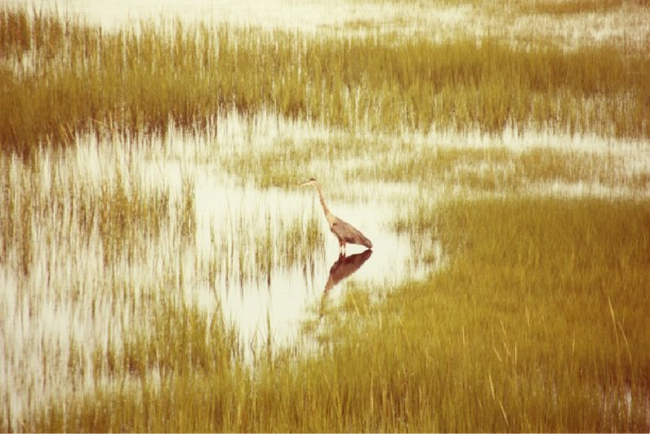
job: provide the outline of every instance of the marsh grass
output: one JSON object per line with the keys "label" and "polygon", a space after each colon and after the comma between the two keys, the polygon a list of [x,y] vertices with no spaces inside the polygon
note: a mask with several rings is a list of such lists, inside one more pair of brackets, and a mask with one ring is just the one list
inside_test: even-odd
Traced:
{"label": "marsh grass", "polygon": [[[223,318],[216,296],[236,289],[266,287],[280,274],[302,266],[306,275],[313,273],[315,261],[322,261],[324,240],[321,216],[308,210],[294,214],[282,212],[282,204],[260,199],[258,190],[248,189],[249,199],[242,207],[242,195],[235,195],[239,208],[225,211],[226,219],[206,223],[196,204],[196,173],[190,164],[156,160],[161,156],[142,143],[98,144],[90,140],[64,150],[42,149],[28,161],[11,154],[0,157],[0,204],[5,211],[0,216],[0,265],[3,294],[0,310],[8,335],[2,342],[3,366],[0,394],[5,405],[1,415],[2,429],[23,429],[31,411],[56,394],[71,399],[86,391],[115,390],[122,382],[128,389],[145,375],[153,388],[160,369],[173,363],[170,356],[160,355],[165,338],[174,337],[175,330],[169,331],[169,310],[178,308],[177,320],[196,314],[196,319],[216,327]],[[267,342],[245,342],[241,343],[261,355]],[[232,323],[224,333],[234,338]],[[212,235],[206,246],[202,234]],[[159,333],[152,343],[149,334]],[[281,199],[287,194],[280,191],[276,193]],[[238,345],[229,354],[241,351]]]}
{"label": "marsh grass", "polygon": [[[569,49],[544,38],[521,46],[499,36],[478,38],[455,35],[436,43],[424,36],[404,37],[392,32],[359,35],[324,31],[317,34],[168,21],[135,23],[111,33],[35,10],[0,10],[0,208],[0,277],[7,286],[0,301],[3,359],[0,386],[0,430],[11,431],[648,431],[649,349],[647,288],[650,245],[646,152],[648,108],[647,55],[611,43]],[[294,184],[320,173],[332,200],[357,201],[360,191],[379,194],[374,182],[404,184],[381,202],[398,209],[393,228],[411,239],[420,261],[429,265],[444,262],[420,281],[407,281],[396,286],[350,285],[337,303],[324,296],[318,303],[328,312],[308,322],[302,341],[275,347],[268,314],[266,338],[248,343],[223,317],[219,297],[228,290],[275,279],[275,273],[302,266],[306,275],[324,258],[325,233],[319,207],[290,209]],[[612,139],[609,151],[537,146],[510,149],[498,138],[505,130],[517,135],[525,129]],[[233,180],[232,209],[205,223],[196,198],[201,172],[222,171]],[[564,198],[544,189],[555,183],[623,187],[622,193]],[[153,144],[168,141],[170,131],[208,136],[202,149],[174,150],[184,142],[175,136],[168,155]],[[531,13],[565,16],[578,4],[596,3],[568,0]],[[463,141],[474,132],[493,141],[477,149]],[[459,132],[451,146],[437,146],[445,131]],[[108,153],[94,142],[116,144]],[[623,148],[630,142],[640,144],[632,153]],[[162,166],[154,177],[151,162]]]}
{"label": "marsh grass", "polygon": [[130,138],[140,133],[166,134],[170,124],[192,131],[205,128],[209,120],[232,109],[247,116],[269,110],[284,118],[316,121],[330,127],[391,133],[407,129],[426,132],[433,128],[460,131],[476,128],[487,134],[501,134],[505,128],[538,128],[578,134],[590,131],[607,136],[647,138],[647,99],[650,89],[642,72],[648,69],[648,57],[607,45],[587,46],[570,52],[546,43],[519,49],[489,38],[478,42],[458,36],[437,44],[423,37],[401,39],[394,35],[379,35],[373,38],[306,35],[277,30],[184,24],[177,20],[156,25],[144,22],[114,33],[105,33],[69,18],[4,8],[0,16],[3,84],[0,96],[4,114],[0,126],[0,142],[5,150],[27,154],[42,143],[62,146],[72,143],[76,135],[91,131],[100,136]]}
{"label": "marsh grass", "polygon": [[[49,419],[50,429],[59,431],[72,429],[90,423],[95,431],[108,431],[119,425],[121,431],[155,431],[164,430],[174,426],[199,430],[219,426],[218,420],[225,422],[234,416],[234,408],[221,414],[231,403],[224,402],[217,405],[209,398],[221,396],[226,389],[236,393],[250,380],[243,364],[236,333],[223,322],[218,309],[207,316],[201,309],[172,298],[163,298],[152,306],[152,315],[126,333],[122,350],[110,350],[109,357],[95,357],[95,372],[99,379],[101,375],[118,381],[107,382],[82,397],[69,400],[41,415],[41,422]],[[91,399],[101,406],[95,414],[81,415],[86,399]],[[205,385],[206,378],[211,378],[210,389],[203,389],[204,397],[194,394]],[[60,411],[69,416],[53,416]],[[159,400],[163,396],[170,398],[165,402]],[[199,400],[208,405],[198,405]],[[143,408],[139,402],[147,403]]]}
{"label": "marsh grass", "polygon": [[[144,283],[159,266],[163,271],[155,277],[169,284],[178,273],[177,269],[162,266],[150,252],[157,246],[175,243],[166,237],[175,215],[193,212],[193,195],[179,205],[165,186],[148,183],[143,175],[146,162],[129,160],[130,156],[120,150],[78,146],[61,152],[42,150],[29,163],[9,154],[1,157],[0,194],[0,235],[3,300],[0,304],[5,331],[2,343],[4,372],[0,393],[7,408],[2,414],[3,428],[19,429],[17,422],[30,409],[41,404],[53,394],[81,390],[101,377],[95,373],[96,358],[92,353],[98,348],[119,348],[122,341],[121,330],[134,320],[127,312],[137,311],[145,318],[148,304],[159,297],[154,292],[155,283]],[[162,257],[161,261],[168,262],[170,258]]]}
{"label": "marsh grass", "polygon": [[521,194],[537,187],[543,189],[551,184],[580,185],[595,187],[615,193],[616,189],[627,188],[632,194],[644,195],[648,186],[647,174],[644,169],[635,168],[630,154],[626,152],[609,151],[603,152],[575,149],[556,149],[535,146],[521,150],[515,150],[500,146],[481,148],[447,147],[420,147],[417,151],[408,145],[398,145],[400,157],[389,157],[383,162],[373,167],[362,168],[355,171],[356,176],[362,176],[384,181],[408,181],[427,188],[443,188],[450,191],[465,191],[475,193],[501,194],[510,193]]}
{"label": "marsh grass", "polygon": [[[304,431],[382,431],[405,430],[428,431],[578,431],[647,431],[648,348],[646,289],[648,285],[647,264],[650,239],[645,228],[650,214],[647,202],[526,198],[448,202],[430,211],[438,214],[444,245],[457,253],[449,265],[423,281],[404,284],[373,302],[366,288],[350,290],[322,332],[320,349],[313,355],[279,351],[257,362],[253,371],[247,371],[232,352],[234,341],[225,338],[223,324],[206,322],[187,309],[164,310],[165,322],[180,334],[171,348],[166,335],[161,343],[158,331],[145,338],[135,337],[139,354],[151,344],[150,361],[161,357],[158,348],[175,349],[170,367],[161,370],[156,388],[136,368],[140,386],[100,391],[92,398],[54,405],[39,415],[35,426],[48,430],[165,430]],[[432,227],[424,225],[421,236],[431,234]]]}
{"label": "marsh grass", "polygon": [[602,13],[621,8],[624,3],[622,0],[608,0],[604,1],[584,0],[563,0],[541,1],[519,2],[519,6],[523,12],[539,14],[559,15],[597,13]]}
{"label": "marsh grass", "polygon": [[[84,215],[82,219],[92,221],[97,217],[99,234],[102,241],[105,265],[111,267],[122,255],[126,255],[127,261],[132,262],[144,256],[148,244],[134,241],[151,238],[157,239],[162,229],[168,221],[170,212],[169,207],[169,193],[163,192],[150,198],[143,195],[141,186],[128,186],[122,178],[123,174],[119,173],[114,182],[103,185],[98,198],[81,195],[82,200],[101,205],[99,209],[92,209],[93,205],[86,204],[84,209],[88,209],[88,215]],[[193,203],[184,202],[179,207],[189,207],[188,212],[193,212]],[[181,231],[186,229],[181,225]]]}
{"label": "marsh grass", "polygon": [[[127,171],[124,166],[116,166],[115,171],[97,182],[74,176],[71,172],[72,167],[61,163],[67,159],[55,153],[40,157],[41,165],[26,165],[20,160],[10,157],[2,157],[2,194],[0,201],[4,211],[1,218],[3,259],[9,257],[14,246],[19,265],[28,275],[34,258],[32,252],[43,227],[55,227],[56,231],[45,238],[53,246],[65,242],[65,234],[97,234],[101,242],[106,267],[115,264],[123,256],[130,262],[141,256],[146,245],[141,241],[158,238],[163,227],[168,221],[170,200],[168,192],[144,187],[134,171]],[[62,227],[56,228],[56,222],[61,222]]]}
{"label": "marsh grass", "polygon": [[[378,155],[392,152],[390,141],[376,138],[339,133],[315,138],[278,138],[266,149],[257,149],[254,144],[240,152],[223,159],[224,168],[244,182],[252,181],[258,186],[265,189],[275,187],[293,190],[301,183],[317,174],[333,179],[340,177],[353,180],[354,175],[345,176],[357,167],[363,165],[365,160],[376,160]],[[332,167],[333,162],[336,167]]]}
{"label": "marsh grass", "polygon": [[[417,235],[442,238],[445,251],[453,252],[451,264],[422,282],[408,284],[387,294],[385,302],[369,308],[363,298],[352,294],[341,308],[355,319],[336,323],[331,333],[332,345],[328,363],[343,357],[336,390],[344,396],[354,395],[343,413],[360,423],[344,429],[441,431],[560,430],[644,430],[647,426],[647,358],[643,351],[648,342],[645,295],[648,234],[644,227],[650,209],[646,203],[535,198],[467,201],[454,201],[433,207],[412,219],[421,223]],[[362,374],[362,360],[373,360]],[[366,318],[365,327],[358,327],[359,318]],[[374,423],[361,429],[369,418]]]}
{"label": "marsh grass", "polygon": [[[106,363],[106,359],[95,358],[95,362],[102,361],[94,368],[98,375],[104,374],[110,377],[127,378],[131,381],[156,381],[151,378],[153,373],[158,376],[164,376],[208,371],[223,372],[230,368],[232,364],[240,360],[239,345],[234,328],[224,323],[219,307],[206,314],[196,306],[186,304],[183,300],[167,298],[153,306],[154,313],[146,320],[150,323],[139,324],[128,333],[121,352],[113,357],[113,363]],[[181,365],[176,362],[183,359]]]}
{"label": "marsh grass", "polygon": [[270,284],[273,274],[280,271],[287,270],[299,263],[304,262],[313,264],[314,260],[323,256],[324,234],[319,216],[314,214],[302,215],[291,218],[284,218],[274,214],[272,209],[258,210],[263,213],[252,220],[244,209],[237,213],[225,224],[211,230],[211,252],[208,267],[221,283],[228,286],[234,282],[253,282],[266,281]]}

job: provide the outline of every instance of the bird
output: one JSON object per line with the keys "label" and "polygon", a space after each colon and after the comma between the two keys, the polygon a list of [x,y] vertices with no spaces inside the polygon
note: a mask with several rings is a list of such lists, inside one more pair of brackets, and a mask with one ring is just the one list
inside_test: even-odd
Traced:
{"label": "bird", "polygon": [[299,185],[300,187],[309,186],[314,186],[318,193],[323,210],[331,231],[338,238],[340,249],[340,254],[345,256],[346,248],[346,243],[362,245],[372,250],[373,245],[371,241],[357,229],[348,223],[333,215],[330,211],[325,201],[322,189],[320,185],[315,178],[310,178],[309,180],[304,182]]}

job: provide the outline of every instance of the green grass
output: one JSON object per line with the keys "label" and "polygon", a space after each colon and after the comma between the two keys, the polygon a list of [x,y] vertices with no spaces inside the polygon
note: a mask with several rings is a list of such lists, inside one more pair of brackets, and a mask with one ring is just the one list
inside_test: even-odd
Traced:
{"label": "green grass", "polygon": [[[373,302],[366,287],[349,292],[320,336],[321,344],[315,354],[275,351],[248,367],[237,357],[237,342],[228,337],[223,324],[204,321],[198,313],[182,306],[163,310],[164,320],[147,335],[126,339],[138,348],[119,357],[117,364],[126,366],[136,353],[132,378],[117,388],[100,388],[90,397],[55,403],[29,429],[52,430],[297,431],[646,431],[650,360],[645,350],[650,344],[647,316],[648,260],[650,207],[647,202],[524,198],[500,200],[452,201],[429,211],[439,215],[440,228],[422,224],[419,235],[427,237],[435,230],[442,234],[445,248],[454,252],[450,265],[420,282],[406,283]],[[153,371],[160,373],[156,381],[146,376]],[[170,342],[164,330],[174,330]]]}
{"label": "green grass", "polygon": [[487,134],[501,134],[505,128],[526,129],[549,129],[577,134],[591,131],[605,136],[647,138],[649,86],[642,71],[649,69],[647,56],[605,44],[565,51],[549,42],[518,49],[489,36],[480,42],[459,36],[437,44],[421,36],[403,39],[393,34],[369,38],[328,35],[311,36],[297,33],[175,22],[145,23],[110,34],[69,19],[5,8],[0,12],[0,44],[3,48],[0,69],[3,84],[0,88],[0,145],[7,151],[30,154],[41,142],[57,146],[71,144],[77,135],[92,132],[101,137],[137,137],[144,132],[165,135],[172,124],[190,131],[201,130],[217,115],[233,110],[247,116],[266,111],[285,118],[307,120],[353,132],[359,130],[394,133],[407,129],[417,131],[478,129]]}

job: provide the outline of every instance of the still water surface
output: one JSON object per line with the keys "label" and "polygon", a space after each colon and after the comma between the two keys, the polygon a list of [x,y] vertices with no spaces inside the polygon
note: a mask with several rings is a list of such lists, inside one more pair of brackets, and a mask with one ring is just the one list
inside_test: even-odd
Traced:
{"label": "still water surface", "polygon": [[[14,244],[0,267],[2,341],[0,345],[0,397],[11,406],[13,418],[50,397],[96,387],[95,364],[111,347],[120,348],[123,337],[151,327],[157,301],[164,298],[179,299],[203,310],[209,317],[223,314],[238,332],[245,355],[270,342],[276,347],[296,344],[307,351],[309,340],[301,332],[304,321],[319,321],[329,306],[357,285],[374,295],[394,284],[422,277],[432,265],[422,265],[409,238],[393,232],[393,220],[402,207],[393,200],[400,192],[414,194],[412,187],[394,185],[386,189],[378,184],[358,182],[336,183],[326,160],[314,165],[323,171],[315,174],[321,181],[332,212],[361,230],[374,244],[372,252],[349,244],[347,257],[340,258],[338,242],[329,231],[315,190],[288,185],[261,189],[245,175],[228,173],[223,167],[229,151],[227,144],[244,149],[242,136],[262,147],[269,130],[263,127],[259,132],[210,139],[171,132],[165,139],[150,138],[144,143],[97,143],[92,137],[79,139],[77,146],[62,153],[44,151],[30,167],[17,159],[5,161],[7,190],[18,204],[16,210],[32,209],[31,216],[15,215],[13,219],[29,229],[29,263],[21,267],[21,242]],[[140,221],[126,221],[128,240],[118,246],[117,256],[111,256],[101,228],[102,215],[116,204],[106,192],[123,185],[126,198],[136,204],[165,193],[170,198],[160,230],[151,235]],[[188,193],[193,196],[192,233],[183,239],[178,205]]]}
{"label": "still water surface", "polygon": [[[330,233],[315,191],[311,188],[269,189],[261,190],[251,186],[228,185],[218,176],[212,176],[208,171],[196,177],[197,251],[189,254],[204,258],[212,256],[212,234],[219,233],[223,226],[243,219],[242,229],[250,233],[238,234],[244,237],[264,230],[264,224],[276,229],[281,221],[290,221],[294,218],[316,219],[323,235],[322,243],[291,264],[283,264],[282,260],[267,272],[247,273],[254,277],[242,280],[231,274],[237,274],[237,270],[219,276],[213,292],[231,320],[237,324],[244,340],[250,341],[258,336],[265,338],[269,324],[274,342],[286,342],[295,337],[300,321],[305,319],[310,309],[325,296],[333,300],[344,293],[347,285],[385,286],[420,277],[425,273],[424,267],[413,260],[414,253],[407,237],[398,235],[390,229],[394,214],[379,200],[370,198],[362,203],[330,201],[329,205],[333,212],[362,230],[373,242],[374,249],[366,254],[365,247],[349,245],[346,259],[340,258],[337,239]],[[257,270],[264,268],[247,257],[245,265]],[[231,240],[235,249],[241,248],[236,233]],[[199,284],[197,289],[209,292],[208,286]]]}

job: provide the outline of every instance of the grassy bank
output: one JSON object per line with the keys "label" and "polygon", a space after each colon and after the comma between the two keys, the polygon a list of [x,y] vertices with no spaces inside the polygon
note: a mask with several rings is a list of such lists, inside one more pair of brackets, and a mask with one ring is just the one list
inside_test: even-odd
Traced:
{"label": "grassy bank", "polygon": [[42,142],[60,146],[71,143],[76,134],[90,131],[102,136],[136,136],[142,133],[166,133],[171,122],[187,130],[203,129],[215,115],[234,109],[246,115],[267,110],[288,118],[313,120],[332,127],[386,132],[477,129],[490,134],[499,134],[506,128],[534,128],[573,133],[593,132],[604,136],[648,138],[648,102],[650,87],[643,71],[650,69],[648,56],[604,44],[566,51],[545,40],[520,48],[487,36],[480,41],[458,36],[437,44],[421,36],[404,39],[394,34],[379,34],[373,37],[341,36],[325,31],[317,36],[290,32],[169,22],[155,24],[143,22],[111,34],[85,25],[76,20],[23,10],[3,9],[0,13],[0,77],[3,83],[0,89],[0,144],[4,150],[28,153]]}
{"label": "grassy bank", "polygon": [[[160,323],[148,334],[129,334],[125,352],[114,362],[125,374],[115,386],[99,388],[89,397],[55,402],[26,428],[38,430],[99,431],[115,430],[338,431],[648,431],[648,371],[650,367],[647,298],[650,206],[646,202],[548,199],[510,199],[506,200],[452,201],[413,218],[422,237],[439,233],[446,250],[454,252],[449,266],[420,282],[407,283],[373,302],[372,288],[350,291],[318,336],[320,345],[315,354],[275,353],[270,349],[250,367],[242,362],[222,323],[206,321],[191,309],[172,304],[161,310]],[[438,217],[432,225],[431,213]]]}

